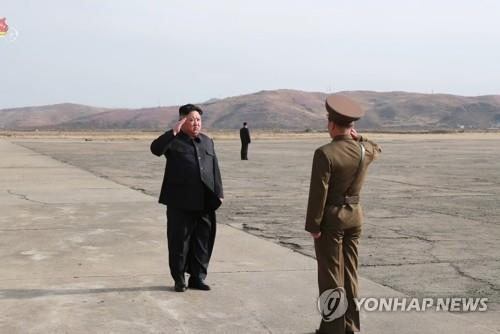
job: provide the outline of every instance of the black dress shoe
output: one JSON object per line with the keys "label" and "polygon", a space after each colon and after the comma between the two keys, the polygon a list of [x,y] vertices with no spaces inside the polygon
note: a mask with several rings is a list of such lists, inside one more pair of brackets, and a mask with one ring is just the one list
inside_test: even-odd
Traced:
{"label": "black dress shoe", "polygon": [[186,287],[185,283],[181,282],[176,282],[175,285],[174,290],[177,292],[182,292],[186,291],[187,287]]}
{"label": "black dress shoe", "polygon": [[200,280],[189,280],[189,282],[188,287],[192,289],[202,290],[206,291],[211,290],[210,286]]}

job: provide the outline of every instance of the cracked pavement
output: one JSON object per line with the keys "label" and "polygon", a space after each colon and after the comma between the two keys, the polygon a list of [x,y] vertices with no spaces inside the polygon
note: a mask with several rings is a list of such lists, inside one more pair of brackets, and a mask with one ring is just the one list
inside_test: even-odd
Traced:
{"label": "cracked pavement", "polygon": [[[411,296],[475,296],[488,297],[490,309],[499,310],[500,296],[500,210],[499,137],[469,138],[458,135],[454,138],[434,136],[383,136],[377,141],[383,148],[381,159],[372,165],[362,197],[366,217],[360,252],[361,275]],[[234,140],[216,140],[216,148],[222,171],[226,198],[223,206],[219,212],[219,221],[307,255],[313,256],[312,242],[303,228],[313,150],[328,141],[315,139],[287,140],[255,140],[249,147],[249,161],[239,161],[239,142]],[[149,152],[149,141],[95,141],[23,140],[16,143],[38,152],[86,170],[96,175],[156,197],[159,192],[164,163]]]}

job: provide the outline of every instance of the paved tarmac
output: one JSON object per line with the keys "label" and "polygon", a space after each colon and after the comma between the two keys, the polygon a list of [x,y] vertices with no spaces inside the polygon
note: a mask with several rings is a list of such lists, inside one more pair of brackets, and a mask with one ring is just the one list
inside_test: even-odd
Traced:
{"label": "paved tarmac", "polygon": [[[219,225],[215,249],[207,281],[214,287],[210,292],[188,290],[184,293],[174,293],[168,271],[165,231],[165,211],[155,198],[6,141],[0,140],[0,264],[0,333],[312,333],[320,320],[315,307],[317,292],[314,259],[225,225]],[[499,333],[498,328],[478,322],[481,315],[440,312],[362,312],[362,333]],[[398,292],[366,279],[361,279],[362,296],[405,296]]]}

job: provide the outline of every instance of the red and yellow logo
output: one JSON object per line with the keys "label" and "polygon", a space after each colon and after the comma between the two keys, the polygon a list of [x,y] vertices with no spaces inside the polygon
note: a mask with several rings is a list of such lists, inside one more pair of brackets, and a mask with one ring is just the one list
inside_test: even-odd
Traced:
{"label": "red and yellow logo", "polygon": [[7,34],[9,27],[6,22],[6,18],[1,18],[0,21],[0,37],[5,36]]}

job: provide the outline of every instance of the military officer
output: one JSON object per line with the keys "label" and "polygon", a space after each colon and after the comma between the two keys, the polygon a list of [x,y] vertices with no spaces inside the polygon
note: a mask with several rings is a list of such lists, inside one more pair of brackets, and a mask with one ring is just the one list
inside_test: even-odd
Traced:
{"label": "military officer", "polygon": [[354,122],[365,114],[358,104],[344,95],[335,94],[327,97],[325,105],[328,112],[328,128],[332,141],[320,147],[315,151],[313,160],[305,228],[313,236],[318,269],[319,294],[331,289],[342,288],[347,298],[348,306],[345,314],[335,319],[322,320],[317,333],[331,333],[340,334],[360,331],[359,314],[352,299],[358,296],[358,248],[363,216],[360,200],[360,194],[364,181],[368,165],[375,160],[381,151],[378,145],[359,135],[354,128]]}

